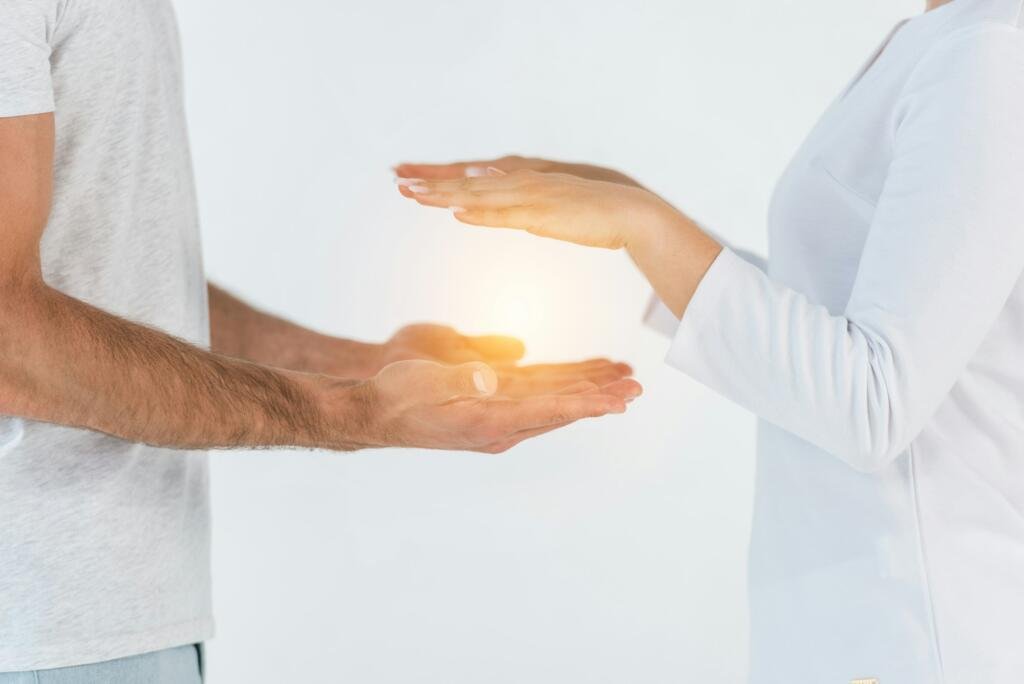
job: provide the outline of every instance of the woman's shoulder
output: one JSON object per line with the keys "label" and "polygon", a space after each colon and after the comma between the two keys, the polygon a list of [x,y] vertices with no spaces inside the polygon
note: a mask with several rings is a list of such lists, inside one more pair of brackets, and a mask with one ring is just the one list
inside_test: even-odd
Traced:
{"label": "woman's shoulder", "polygon": [[1024,31],[1015,17],[1008,17],[1004,20],[991,16],[982,16],[973,21],[960,22],[948,32],[937,38],[920,56],[906,83],[906,91],[945,82],[954,83],[958,81],[978,86],[987,84],[1005,86],[1011,91],[1024,92]]}

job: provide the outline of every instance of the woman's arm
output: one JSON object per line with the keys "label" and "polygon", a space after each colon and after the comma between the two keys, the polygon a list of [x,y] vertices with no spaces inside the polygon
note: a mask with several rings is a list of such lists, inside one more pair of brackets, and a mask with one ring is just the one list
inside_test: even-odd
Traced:
{"label": "woman's arm", "polygon": [[437,181],[406,179],[399,184],[400,193],[424,205],[450,208],[459,221],[474,225],[518,228],[534,234],[590,246],[611,249],[625,248],[647,277],[662,300],[677,317],[681,315],[700,280],[721,249],[721,245],[690,219],[664,200],[641,187],[588,179],[563,173],[545,173],[527,170],[506,173],[491,167],[485,176]]}
{"label": "woman's arm", "polygon": [[643,190],[558,175],[521,172],[438,183],[414,182],[403,189],[423,204],[454,207],[455,217],[466,223],[520,228],[533,233],[593,246],[627,249],[666,303],[683,318],[668,360],[674,365],[756,413],[866,471],[881,469],[905,449],[934,413],[992,327],[1024,269],[1024,44],[1019,30],[993,25],[955,34],[931,50],[910,78],[898,103],[892,163],[860,261],[858,273],[846,310],[837,316],[719,246],[689,220]]}

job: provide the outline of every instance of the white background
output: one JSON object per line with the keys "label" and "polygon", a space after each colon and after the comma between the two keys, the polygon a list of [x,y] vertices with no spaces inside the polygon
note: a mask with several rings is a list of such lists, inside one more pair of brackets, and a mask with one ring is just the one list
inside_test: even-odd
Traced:
{"label": "white background", "polygon": [[397,196],[388,171],[392,163],[520,153],[609,164],[631,173],[737,244],[764,251],[764,215],[774,180],[814,119],[898,19],[920,10],[917,0],[506,1],[177,0],[185,51],[188,105],[210,277],[269,310],[336,334],[379,341],[406,321],[439,320],[473,332],[507,331],[526,337],[532,361],[606,355],[631,361],[648,392],[627,414],[548,435],[501,457],[408,451],[357,453],[217,453],[213,459],[215,604],[220,631],[207,650],[212,683],[306,682],[380,684],[739,682],[746,670],[745,549],[752,493],[754,419],[661,363],[667,342],[638,324],[648,289],[623,254],[592,251],[506,232],[464,228],[443,212],[420,209]]}

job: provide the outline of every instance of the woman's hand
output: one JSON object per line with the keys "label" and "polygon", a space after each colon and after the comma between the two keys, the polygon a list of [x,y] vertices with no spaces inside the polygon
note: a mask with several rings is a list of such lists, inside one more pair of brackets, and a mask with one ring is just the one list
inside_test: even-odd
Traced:
{"label": "woman's hand", "polygon": [[445,180],[399,178],[399,189],[402,195],[426,206],[449,208],[457,220],[472,225],[519,229],[537,235],[594,247],[613,249],[625,248],[664,302],[678,317],[682,316],[700,281],[723,248],[685,215],[654,194],[640,187],[584,178],[562,173],[547,173],[525,170],[508,173],[491,168],[484,175]]}
{"label": "woman's hand", "polygon": [[460,222],[473,225],[520,229],[536,235],[558,239],[587,246],[617,249],[628,246],[631,241],[658,224],[664,223],[675,211],[657,196],[639,187],[604,181],[598,181],[562,173],[547,173],[525,170],[507,173],[492,168],[483,177],[466,177],[450,180],[401,179],[398,186],[402,194],[426,206],[449,208]]}
{"label": "woman's hand", "polygon": [[563,162],[512,155],[495,159],[466,161],[441,164],[403,163],[393,168],[398,178],[415,178],[429,180],[452,180],[465,177],[478,177],[487,175],[487,169],[495,169],[508,173],[519,171],[534,171],[546,173],[562,173],[592,180],[599,180],[637,187],[642,187],[635,180],[624,174],[609,168],[586,164]]}

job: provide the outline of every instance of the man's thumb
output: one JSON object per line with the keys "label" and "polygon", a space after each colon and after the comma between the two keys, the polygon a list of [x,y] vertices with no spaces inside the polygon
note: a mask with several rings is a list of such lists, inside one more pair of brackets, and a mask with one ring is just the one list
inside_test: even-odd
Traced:
{"label": "man's thumb", "polygon": [[495,371],[484,363],[472,362],[449,368],[446,374],[444,390],[446,399],[452,399],[460,397],[485,397],[493,395],[497,391],[498,381]]}

